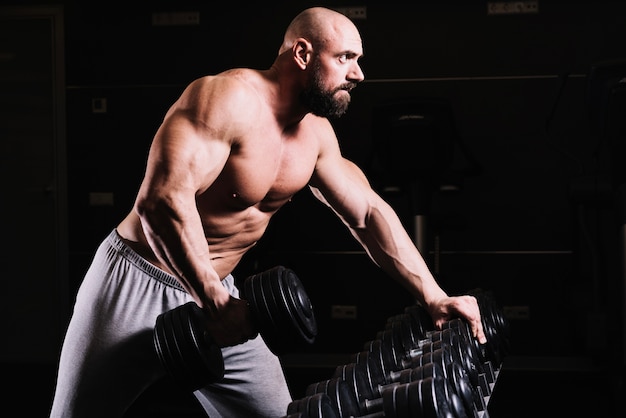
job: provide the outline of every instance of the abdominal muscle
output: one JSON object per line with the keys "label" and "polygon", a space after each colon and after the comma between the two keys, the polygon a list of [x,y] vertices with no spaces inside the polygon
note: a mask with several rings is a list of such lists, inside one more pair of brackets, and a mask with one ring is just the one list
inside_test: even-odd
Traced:
{"label": "abdominal muscle", "polygon": [[[206,238],[208,243],[212,266],[222,279],[229,275],[238,264],[245,253],[256,244],[263,234],[268,224],[271,214],[260,211],[253,206],[237,213],[232,213],[219,219],[207,218],[203,220]],[[150,246],[144,234],[140,219],[136,212],[132,211],[127,216],[117,227],[117,231],[126,244],[150,263],[173,275],[171,270],[157,258]]]}

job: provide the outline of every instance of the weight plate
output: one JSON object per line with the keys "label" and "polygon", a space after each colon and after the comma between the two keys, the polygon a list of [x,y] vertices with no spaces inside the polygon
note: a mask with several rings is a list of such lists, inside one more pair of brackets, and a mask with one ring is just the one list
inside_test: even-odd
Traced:
{"label": "weight plate", "polygon": [[223,378],[224,374],[224,364],[221,349],[213,341],[206,330],[204,322],[207,320],[206,316],[199,306],[194,302],[189,302],[185,311],[185,316],[181,320],[186,337],[193,348],[192,352],[197,362],[197,368],[196,372],[198,389],[208,383],[217,381]]}
{"label": "weight plate", "polygon": [[249,277],[245,280],[244,287],[244,297],[248,302],[256,326],[259,332],[267,344],[267,340],[272,341],[273,336],[271,335],[274,331],[275,327],[275,321],[269,308],[268,300],[268,296],[263,285],[263,272]]}
{"label": "weight plate", "polygon": [[405,308],[405,312],[410,315],[414,322],[414,327],[421,340],[422,339],[427,338],[427,333],[435,329],[433,322],[429,315],[423,307],[419,305],[412,305]]}
{"label": "weight plate", "polygon": [[312,343],[317,335],[317,325],[312,304],[304,289],[303,284],[294,272],[288,269],[283,269],[283,277],[286,286],[285,291],[285,298],[289,307],[293,309],[293,316],[296,320],[297,326],[306,342]]}
{"label": "weight plate", "polygon": [[292,290],[284,268],[280,266],[271,270],[271,274],[265,276],[264,284],[268,290],[268,293],[271,297],[269,307],[275,320],[275,327],[274,331],[276,340],[275,343],[276,350],[282,353],[291,351],[298,346],[304,337],[301,330],[301,326],[298,324],[297,313],[289,295]]}
{"label": "weight plate", "polygon": [[153,337],[154,345],[159,361],[166,371],[170,376],[174,376],[176,372],[172,367],[172,363],[170,360],[170,355],[167,342],[164,333],[164,322],[163,313],[157,317],[155,325],[153,332]]}
{"label": "weight plate", "polygon": [[341,379],[334,379],[333,381],[336,387],[338,394],[338,399],[340,399],[340,404],[341,408],[339,412],[339,417],[351,417],[362,416],[357,397],[349,383]]}
{"label": "weight plate", "polygon": [[476,392],[472,387],[464,368],[460,364],[453,363],[448,366],[448,374],[450,377],[449,381],[452,388],[462,403],[464,409],[468,415],[474,418],[478,418],[478,410],[476,407]]}
{"label": "weight plate", "polygon": [[339,415],[336,409],[332,403],[329,396],[323,393],[318,393],[307,398],[307,406],[306,410],[307,414],[307,418],[339,418]]}
{"label": "weight plate", "polygon": [[277,266],[266,271],[248,277],[244,282],[242,297],[250,303],[250,308],[258,330],[270,350],[275,354],[279,355],[296,350],[305,343],[311,344],[318,333],[311,303],[303,288],[301,283],[293,271],[283,266]]}
{"label": "weight plate", "polygon": [[265,335],[271,340],[271,344],[275,353],[283,354],[291,350],[291,345],[299,342],[299,333],[291,317],[291,311],[285,296],[285,285],[283,281],[283,269],[280,267],[276,267],[266,272],[261,276],[262,283],[267,297],[267,306],[271,316],[274,320],[271,327],[268,326]]}
{"label": "weight plate", "polygon": [[420,417],[429,418],[447,417],[450,415],[440,415],[439,413],[437,401],[437,396],[442,396],[443,394],[437,392],[433,383],[435,380],[442,381],[446,380],[439,378],[435,379],[431,378],[426,378],[419,382],[419,395],[421,411]]}
{"label": "weight plate", "polygon": [[199,355],[195,347],[185,331],[185,322],[183,318],[190,309],[190,305],[182,305],[170,311],[167,316],[171,319],[171,334],[175,344],[177,356],[179,371],[181,375],[180,382],[182,385],[187,387],[191,390],[195,390],[202,386],[198,381],[198,374],[200,373],[202,364],[198,361]]}
{"label": "weight plate", "polygon": [[165,341],[166,351],[166,359],[171,376],[176,380],[183,383],[187,377],[185,365],[179,348],[179,343],[174,332],[173,316],[176,310],[174,310],[163,313],[163,325],[161,329],[163,333],[163,340]]}
{"label": "weight plate", "polygon": [[397,417],[402,417],[409,418],[421,415],[415,415],[414,411],[419,407],[416,402],[417,398],[415,389],[417,386],[415,382],[396,386],[394,393],[396,411]]}
{"label": "weight plate", "polygon": [[259,332],[269,348],[274,354],[278,355],[282,354],[286,351],[285,346],[286,341],[290,338],[291,333],[291,329],[287,329],[283,326],[279,311],[277,307],[278,302],[272,284],[272,280],[277,280],[276,273],[276,268],[269,270],[254,276],[254,280],[256,283],[257,294],[262,296],[260,308],[259,310],[263,312],[262,320],[259,321]]}

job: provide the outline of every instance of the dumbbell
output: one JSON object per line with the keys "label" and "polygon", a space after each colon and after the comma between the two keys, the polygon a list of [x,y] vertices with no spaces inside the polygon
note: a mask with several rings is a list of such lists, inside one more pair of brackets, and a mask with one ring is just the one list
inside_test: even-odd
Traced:
{"label": "dumbbell", "polygon": [[[462,341],[461,345],[467,352],[468,358],[481,359],[473,362],[477,368],[480,386],[484,390],[484,394],[488,396],[491,391],[489,384],[495,384],[496,372],[501,367],[502,361],[509,349],[509,324],[502,311],[496,304],[491,294],[481,289],[475,289],[466,293],[476,297],[481,315],[482,326],[488,341],[484,344],[480,344],[477,339],[473,337],[471,330],[467,322],[459,318],[445,322],[442,326],[442,330],[449,328],[456,328]],[[415,335],[430,337],[435,328],[430,316],[422,306],[416,304],[405,308],[404,313],[390,318],[387,324],[387,328],[391,328],[394,323],[396,328],[400,330],[404,340],[414,341]],[[468,373],[476,385],[476,373],[468,369]],[[398,321],[402,322],[402,326],[398,326]]]}
{"label": "dumbbell", "polygon": [[[378,334],[378,339],[367,342],[365,346],[366,350],[376,357],[384,376],[388,376],[391,372],[415,367],[431,357],[436,349],[445,349],[440,353],[435,353],[444,366],[451,363],[458,363],[463,366],[471,381],[472,385],[482,387],[483,395],[490,395],[490,389],[489,382],[477,365],[476,360],[468,349],[469,347],[460,340],[457,330],[453,328],[448,328],[443,330],[430,332],[430,338],[419,341],[415,347],[405,347],[400,337],[391,328]],[[424,359],[423,354],[429,354]]]}
{"label": "dumbbell", "polygon": [[328,395],[321,393],[317,393],[317,394],[293,401],[288,406],[287,415],[282,418],[341,418]]}
{"label": "dumbbell", "polygon": [[[481,289],[474,289],[466,293],[476,298],[481,315],[481,321],[487,341],[484,345],[480,345],[475,338],[473,343],[486,361],[490,360],[494,368],[498,368],[509,349],[509,335],[510,331],[509,324],[502,311],[496,304],[492,296],[487,292]],[[405,313],[409,314],[413,320],[412,324],[415,328],[414,332],[424,335],[436,329],[429,315],[421,305],[415,304],[405,308]]]}
{"label": "dumbbell", "polygon": [[453,350],[448,346],[443,346],[439,348],[413,357],[410,365],[404,369],[390,370],[387,374],[383,374],[380,364],[382,360],[381,350],[386,350],[380,345],[380,341],[377,340],[370,344],[368,349],[355,354],[354,363],[337,367],[334,376],[342,378],[351,384],[360,401],[379,397],[382,389],[388,385],[400,382],[405,383],[410,379],[416,380],[430,374],[432,377],[439,376],[450,381],[456,393],[464,403],[469,415],[475,415],[475,411],[481,411],[485,409],[484,396],[484,389],[471,382],[461,362],[456,359]]}
{"label": "dumbbell", "polygon": [[[474,391],[463,369],[459,364],[454,363],[447,365],[446,372],[439,363],[431,362],[415,368],[392,373],[390,379],[391,383],[382,384],[374,382],[367,382],[367,388],[366,393],[359,392],[358,385],[354,384],[355,380],[368,379],[367,372],[362,363],[356,363],[350,372],[351,376],[341,373],[330,379],[310,384],[306,389],[305,395],[309,396],[319,392],[328,394],[336,406],[340,416],[358,415],[374,409],[373,405],[380,404],[384,391],[396,385],[409,383],[428,378],[441,378],[450,382],[450,387],[461,402],[468,417],[478,418],[480,411],[484,411],[486,407],[483,398],[478,399],[474,398]],[[339,380],[343,384],[353,395],[346,394],[341,390]],[[355,376],[354,373],[363,373],[363,376]]]}
{"label": "dumbbell", "polygon": [[[391,372],[387,379],[390,383],[378,387],[381,392],[388,384],[405,383],[429,377],[441,377],[449,381],[455,392],[463,403],[468,415],[478,417],[478,412],[486,409],[482,388],[478,386],[473,385],[465,370],[461,364],[456,362],[449,362],[447,363],[443,360],[446,356],[437,356],[437,352],[433,352],[430,356],[426,355],[420,363],[421,365],[411,368]],[[439,349],[442,353],[444,349]]]}
{"label": "dumbbell", "polygon": [[[241,298],[248,301],[255,328],[273,353],[278,355],[296,351],[306,344],[312,344],[317,334],[317,326],[311,301],[305,291],[300,280],[293,271],[283,266],[277,266],[266,271],[247,277],[241,289]],[[195,302],[189,302],[157,316],[153,333],[153,343],[160,362],[171,377],[185,387],[193,391],[222,378],[224,374],[224,365],[221,349],[216,345],[204,326],[208,318]]]}
{"label": "dumbbell", "polygon": [[491,294],[481,289],[475,289],[468,292],[468,294],[473,295],[477,299],[480,311],[483,328],[488,341],[486,345],[487,356],[492,360],[495,365],[500,365],[510,348],[509,338],[510,334],[510,328],[509,323],[502,311],[497,305]]}
{"label": "dumbbell", "polygon": [[423,379],[404,384],[396,384],[386,387],[382,392],[380,397],[372,400],[363,407],[357,406],[354,395],[345,381],[337,378],[330,381],[325,387],[321,388],[324,392],[316,393],[291,402],[288,407],[287,414],[293,414],[303,410],[308,410],[318,403],[331,401],[334,411],[328,416],[332,417],[377,418],[411,418],[415,417],[428,418],[464,418],[468,417],[463,405],[448,381],[440,377],[428,377]]}
{"label": "dumbbell", "polygon": [[[413,321],[411,320],[409,315],[400,315],[388,320],[386,328],[377,335],[381,342],[386,347],[385,351],[392,367],[398,369],[407,368],[407,364],[411,363],[411,357],[418,355],[426,349],[433,349],[445,344],[458,351],[455,361],[460,361],[475,386],[480,385],[488,388],[488,383],[494,383],[495,375],[490,363],[486,362],[476,346],[477,341],[472,335],[466,322],[460,319],[454,319],[445,323],[441,330],[430,331],[426,332],[427,338],[416,341],[415,336],[411,331]],[[478,381],[484,377],[487,384]]]}
{"label": "dumbbell", "polygon": [[[393,360],[393,354],[389,351],[393,350],[384,341],[379,339],[369,341],[364,344],[364,350],[354,354],[352,359],[354,363],[363,366],[356,371],[363,375],[359,380],[366,379],[364,383],[372,389],[365,388],[359,391],[363,393],[375,393],[375,386],[393,382],[390,378],[393,372],[419,366],[432,361],[437,361],[444,365],[457,361],[451,348],[447,346],[437,349],[433,346],[429,345],[428,353],[414,354],[410,360],[405,360],[401,366],[396,365]],[[335,371],[335,376],[345,373],[342,368],[349,366],[351,363],[347,364],[349,365],[338,366]]]}
{"label": "dumbbell", "polygon": [[352,390],[357,396],[359,402],[375,398],[380,396],[378,389],[380,383],[381,375],[378,364],[373,357],[365,357],[358,362],[353,362],[337,366],[332,378],[338,378],[350,384]]}
{"label": "dumbbell", "polygon": [[[388,319],[384,330],[379,332],[379,334],[391,329],[394,333],[394,337],[398,344],[409,350],[418,347],[425,341],[432,341],[443,337],[447,337],[443,331],[447,329],[451,329],[458,334],[459,341],[466,347],[466,354],[469,358],[483,361],[484,357],[477,339],[472,336],[469,326],[464,320],[457,318],[444,323],[441,330],[424,330],[423,325],[416,322],[414,315],[405,312],[405,313],[392,316]],[[412,310],[419,310],[424,311],[421,307],[416,305]]]}
{"label": "dumbbell", "polygon": [[[357,396],[350,385],[345,381],[340,378],[336,377],[327,380],[309,384],[305,390],[305,399],[320,393],[328,395],[339,417],[350,417],[362,415],[362,409],[359,404]],[[297,402],[287,408],[299,409]]]}
{"label": "dumbbell", "polygon": [[409,340],[404,337],[403,329],[397,321],[391,323],[388,328],[378,333],[377,337],[387,349],[390,356],[391,369],[405,368],[406,364],[411,362],[411,358],[426,351],[431,351],[444,345],[448,345],[452,348],[458,350],[458,360],[464,362],[464,366],[469,372],[473,372],[479,359],[475,357],[475,353],[471,350],[471,346],[466,343],[456,328],[448,328],[438,331],[431,332],[427,338],[417,341]]}

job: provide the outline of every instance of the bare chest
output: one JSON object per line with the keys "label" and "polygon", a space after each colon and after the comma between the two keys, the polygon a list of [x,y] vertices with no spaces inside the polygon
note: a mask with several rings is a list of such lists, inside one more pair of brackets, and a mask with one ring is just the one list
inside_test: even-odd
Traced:
{"label": "bare chest", "polygon": [[288,200],[298,191],[307,185],[314,170],[319,150],[315,142],[306,138],[263,138],[259,140],[247,141],[240,147],[234,148],[222,172],[211,188],[206,192],[210,195],[219,195],[222,202],[229,202],[240,209],[255,206],[262,211],[274,211]]}

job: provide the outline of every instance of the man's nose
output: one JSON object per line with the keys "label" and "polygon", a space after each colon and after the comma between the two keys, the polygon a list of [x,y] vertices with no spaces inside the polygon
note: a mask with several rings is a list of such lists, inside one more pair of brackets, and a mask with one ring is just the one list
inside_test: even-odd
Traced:
{"label": "man's nose", "polygon": [[348,77],[350,81],[355,82],[360,82],[364,80],[364,75],[362,70],[359,64],[355,63],[352,67],[350,72],[348,73]]}

